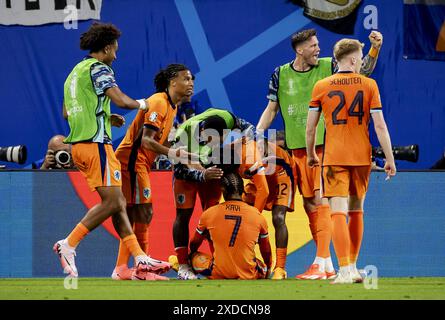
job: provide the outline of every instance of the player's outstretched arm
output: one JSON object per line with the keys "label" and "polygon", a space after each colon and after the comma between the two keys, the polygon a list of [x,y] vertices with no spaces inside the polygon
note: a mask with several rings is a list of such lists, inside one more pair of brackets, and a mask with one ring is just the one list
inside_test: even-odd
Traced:
{"label": "player's outstretched arm", "polygon": [[270,244],[269,237],[264,238],[260,237],[259,242],[259,244],[260,252],[264,261],[264,262],[269,269],[271,268],[272,264],[271,246]]}
{"label": "player's outstretched arm", "polygon": [[252,180],[256,188],[256,194],[254,206],[260,212],[262,212],[266,204],[269,194],[269,188],[267,182],[266,177],[264,174],[264,169],[263,171],[258,173],[253,176]]}
{"label": "player's outstretched arm", "polygon": [[111,100],[111,101],[119,107],[126,109],[137,109],[146,110],[148,107],[144,99],[134,100],[133,99],[129,97],[120,90],[119,87],[115,86],[106,90],[105,93]]}
{"label": "player's outstretched arm", "polygon": [[123,127],[121,126],[125,125],[125,118],[122,116],[118,114],[111,114],[110,116],[111,126],[118,127]]}
{"label": "player's outstretched arm", "polygon": [[257,130],[267,130],[271,125],[277,114],[279,110],[279,106],[278,102],[275,101],[269,100],[268,104],[266,108],[262,114],[259,121],[257,125]]}
{"label": "player's outstretched arm", "polygon": [[191,255],[196,252],[197,252],[202,243],[205,238],[205,237],[196,230],[194,235],[190,243],[190,255]]}
{"label": "player's outstretched arm", "polygon": [[383,42],[383,37],[381,33],[377,31],[372,31],[369,36],[369,39],[371,44],[371,48],[368,54],[364,57],[362,66],[360,72],[361,74],[369,77],[372,73],[374,70],[376,65],[379,52]]}
{"label": "player's outstretched arm", "polygon": [[396,172],[396,168],[394,158],[392,151],[392,147],[390,137],[384,117],[382,112],[375,112],[371,113],[374,124],[374,127],[377,137],[385,155],[386,161],[384,169],[387,174],[388,178],[395,176]]}
{"label": "player's outstretched arm", "polygon": [[189,161],[194,161],[198,159],[198,155],[186,151],[182,148],[170,148],[158,142],[154,139],[157,131],[150,128],[144,127],[143,132],[142,142],[141,143],[143,148],[152,151],[157,154],[165,155],[176,163],[182,162],[185,163]]}
{"label": "player's outstretched arm", "polygon": [[311,167],[319,164],[319,160],[316,154],[315,148],[315,144],[316,130],[320,117],[321,113],[318,111],[309,110],[308,114],[306,132],[306,141],[307,161],[309,166]]}
{"label": "player's outstretched arm", "polygon": [[169,153],[170,148],[167,147],[161,144],[154,139],[156,132],[156,131],[150,128],[143,128],[142,147],[146,149],[154,152],[158,154],[168,155]]}

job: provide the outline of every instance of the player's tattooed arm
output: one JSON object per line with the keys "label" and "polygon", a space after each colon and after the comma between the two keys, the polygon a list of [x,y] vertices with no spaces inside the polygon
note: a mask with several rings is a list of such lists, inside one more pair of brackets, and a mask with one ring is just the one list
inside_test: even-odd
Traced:
{"label": "player's tattooed arm", "polygon": [[[371,48],[368,54],[363,58],[363,62],[361,67],[360,74],[369,77],[373,72],[375,68],[377,61],[379,52],[383,42],[383,37],[381,33],[377,31],[372,31],[370,35],[369,34],[369,39],[371,44]],[[332,65],[331,69],[333,74],[338,73],[338,64],[335,58],[333,56],[332,61]]]}
{"label": "player's tattooed arm", "polygon": [[[371,75],[375,68],[377,61],[377,56],[373,57],[372,55],[371,57],[371,50],[370,53],[363,58],[363,62],[361,67],[360,74],[361,74],[368,77]],[[332,68],[332,74],[334,74],[338,72],[338,64],[335,58],[332,58],[332,65],[331,70]]]}
{"label": "player's tattooed arm", "polygon": [[371,48],[368,54],[364,57],[362,66],[360,72],[361,74],[369,77],[371,75],[375,68],[377,61],[378,55],[382,45],[383,41],[383,35],[379,32],[374,30],[370,33],[369,38],[371,44]]}
{"label": "player's tattooed arm", "polygon": [[371,75],[375,68],[377,61],[377,57],[373,57],[369,54],[364,57],[362,67],[361,66],[360,74],[364,75],[368,77]]}

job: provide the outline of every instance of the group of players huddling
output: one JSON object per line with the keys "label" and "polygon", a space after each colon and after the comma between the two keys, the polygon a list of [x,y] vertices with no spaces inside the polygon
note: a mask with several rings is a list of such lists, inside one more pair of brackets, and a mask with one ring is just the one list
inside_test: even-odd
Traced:
{"label": "group of players huddling", "polygon": [[[294,60],[277,68],[270,79],[268,97],[269,102],[256,127],[225,109],[210,108],[179,125],[172,141],[168,140],[180,104],[191,100],[194,88],[194,75],[184,64],[170,64],[154,77],[156,92],[147,99],[132,100],[119,89],[111,65],[116,58],[120,31],[112,24],[95,23],[80,38],[80,48],[90,52],[72,71],[65,82],[63,110],[71,131],[65,142],[72,144],[72,155],[77,168],[85,177],[92,191],[97,191],[102,201],[91,209],[66,238],[55,243],[54,250],[59,256],[64,272],[76,278],[75,249],[82,239],[110,216],[121,240],[117,260],[111,277],[116,280],[169,280],[162,274],[173,268],[180,280],[198,279],[197,273],[209,279],[287,279],[286,264],[288,233],[285,221],[287,212],[294,212],[294,198],[297,187],[303,198],[303,204],[317,249],[314,261],[308,270],[295,278],[304,280],[333,279],[333,283],[350,283],[363,281],[356,265],[363,235],[363,208],[371,167],[371,150],[368,128],[371,117],[380,143],[386,156],[385,169],[389,178],[396,173],[389,135],[383,116],[378,88],[375,81],[367,77],[373,72],[382,42],[382,35],[374,30],[370,35],[371,47],[368,56],[362,57],[363,44],[354,39],[343,39],[334,44],[334,58],[319,58],[320,49],[315,29],[299,31],[290,38],[296,55]],[[176,211],[172,234],[176,253],[166,262],[149,257],[148,229],[153,215],[152,198],[149,174],[158,155],[166,155],[173,163],[173,189]],[[120,108],[140,109],[115,152],[112,147],[111,127],[125,125],[124,117],[110,112],[110,101]],[[267,130],[280,110],[285,124],[285,148],[278,146]],[[198,193],[203,211],[194,235],[190,241],[189,225]],[[271,210],[275,237],[276,256],[272,257],[266,220],[262,214],[263,210]],[[340,270],[335,271],[328,248],[332,239]],[[204,240],[209,242],[210,254],[198,251]],[[262,259],[255,256],[255,245],[259,243]],[[134,267],[129,267],[130,255],[134,257]]]}

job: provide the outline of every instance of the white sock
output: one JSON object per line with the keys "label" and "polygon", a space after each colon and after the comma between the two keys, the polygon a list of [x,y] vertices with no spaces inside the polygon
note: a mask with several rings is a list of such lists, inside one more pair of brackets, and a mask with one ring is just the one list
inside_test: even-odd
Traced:
{"label": "white sock", "polygon": [[340,273],[344,276],[345,276],[349,275],[350,271],[350,269],[349,265],[341,267],[340,268]]}
{"label": "white sock", "polygon": [[68,248],[68,249],[73,251],[77,248],[76,247],[72,247],[70,246],[68,241],[66,237],[62,242],[62,244]]}
{"label": "white sock", "polygon": [[330,256],[326,258],[325,259],[325,270],[326,272],[330,272],[331,273],[335,271],[334,268],[331,257]]}
{"label": "white sock", "polygon": [[321,257],[316,257],[313,263],[314,264],[320,265],[319,266],[319,271],[321,272],[325,272],[325,259]]}
{"label": "white sock", "polygon": [[139,255],[135,257],[134,256],[135,262],[136,267],[139,263],[140,262],[147,262],[147,256],[145,255]]}
{"label": "white sock", "polygon": [[351,272],[357,271],[358,272],[356,265],[356,263],[350,263],[349,267],[350,267]]}
{"label": "white sock", "polygon": [[179,271],[188,271],[190,268],[191,267],[187,264],[179,264]]}

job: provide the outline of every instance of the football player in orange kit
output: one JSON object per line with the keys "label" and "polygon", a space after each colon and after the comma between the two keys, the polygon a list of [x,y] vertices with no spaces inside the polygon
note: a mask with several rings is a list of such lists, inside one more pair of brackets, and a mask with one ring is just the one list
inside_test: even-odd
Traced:
{"label": "football player in orange kit", "polygon": [[[192,256],[198,250],[205,237],[204,234],[208,231],[214,247],[213,260],[209,260],[209,264],[207,272],[209,279],[263,279],[268,277],[272,263],[271,256],[271,248],[269,243],[267,222],[257,209],[243,202],[242,195],[244,189],[243,180],[238,173],[225,173],[221,180],[221,185],[225,202],[212,207],[203,212],[194,236],[190,244],[190,251]],[[255,257],[255,246],[258,241],[264,262]]]}
{"label": "football player in orange kit", "polygon": [[[148,254],[149,237],[148,230],[153,214],[151,190],[149,175],[153,162],[159,154],[174,155],[180,150],[172,150],[165,146],[177,112],[178,105],[193,95],[194,78],[187,66],[180,64],[170,64],[156,75],[154,81],[157,92],[150,97],[146,101],[149,106],[148,110],[138,112],[121,143],[116,151],[116,155],[122,166],[122,190],[127,202],[127,212],[134,226],[134,232],[143,250]],[[119,248],[118,258],[112,276],[116,280],[124,280],[131,279],[132,270],[128,268],[129,252],[121,242]],[[164,273],[170,269],[171,264],[151,258],[149,266],[151,273],[147,274],[144,280],[155,280],[159,277],[154,273]]]}
{"label": "football player in orange kit", "polygon": [[282,148],[266,140],[258,140],[258,141],[242,139],[241,148],[239,148],[239,143],[235,145],[235,151],[240,157],[240,166],[239,171],[242,177],[247,179],[251,179],[251,183],[247,184],[243,198],[247,202],[255,206],[261,213],[263,209],[272,211],[272,219],[276,234],[275,236],[276,250],[276,262],[272,279],[277,280],[288,278],[285,269],[288,240],[288,230],[285,222],[286,212],[294,212],[294,200],[295,188],[294,184],[295,170],[295,164],[292,157]]}
{"label": "football player in orange kit", "polygon": [[[375,81],[359,74],[363,62],[362,43],[352,39],[342,39],[334,45],[334,55],[338,63],[339,68],[338,73],[317,82],[312,93],[307,122],[306,136],[307,154],[307,162],[310,167],[321,165],[321,184],[322,206],[325,211],[331,209],[332,233],[332,239],[340,267],[340,271],[333,283],[350,283],[363,281],[356,266],[363,235],[363,206],[368,184],[371,167],[371,149],[368,126],[372,116],[376,133],[385,154],[386,159],[385,170],[389,178],[395,175],[396,171],[389,133],[383,115],[379,91]],[[322,112],[324,116],[326,128],[324,146],[324,153],[321,163],[315,151],[315,140],[316,128]],[[349,226],[346,220],[349,216]]]}
{"label": "football player in orange kit", "polygon": [[[320,167],[309,168],[306,163],[306,153],[305,134],[308,108],[312,91],[316,82],[335,73],[337,69],[336,60],[330,57],[320,57],[320,48],[316,30],[311,28],[297,32],[291,36],[291,45],[295,53],[293,60],[276,68],[269,82],[268,103],[257,125],[257,130],[267,130],[271,125],[279,110],[284,122],[286,147],[291,150],[296,166],[296,184],[302,196],[303,206],[309,221],[309,226],[317,249],[315,258],[307,271],[295,277],[299,279],[319,279],[335,277],[335,273],[330,254],[329,247],[330,243],[326,241],[330,236],[330,231],[326,222],[330,220],[329,212],[321,210],[320,185]],[[369,36],[371,47],[369,53],[364,59],[360,73],[368,76],[373,72],[383,40],[383,35],[374,29]],[[316,148],[317,154],[321,157],[323,148],[324,126],[322,118],[317,131]]]}

